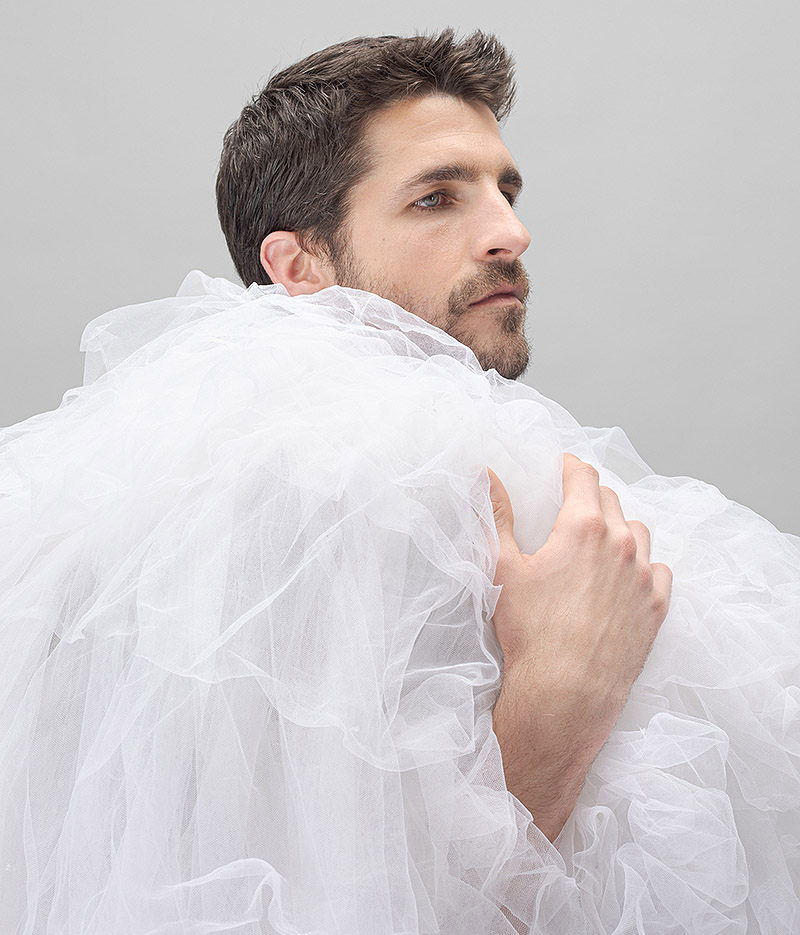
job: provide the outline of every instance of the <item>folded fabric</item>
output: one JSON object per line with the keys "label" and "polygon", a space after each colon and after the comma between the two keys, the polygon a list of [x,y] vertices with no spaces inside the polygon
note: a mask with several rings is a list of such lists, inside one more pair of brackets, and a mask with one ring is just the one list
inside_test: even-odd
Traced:
{"label": "folded fabric", "polygon": [[[701,481],[653,475],[619,429],[581,428],[564,409],[531,388],[482,370],[469,348],[377,295],[336,287],[294,298],[279,286],[241,288],[194,271],[175,297],[109,312],[85,331],[86,379],[57,409],[0,432],[0,931],[9,935],[421,935],[798,933],[800,920],[800,542]],[[491,714],[502,680],[502,657],[490,619],[500,591],[493,583],[498,548],[485,467],[494,469],[512,496],[518,545],[531,553],[546,540],[560,506],[562,452],[591,461],[619,496],[626,518],[643,520],[652,532],[652,561],[666,562],[675,573],[671,608],[615,730],[593,764],[574,814],[553,846],[506,787]]]}

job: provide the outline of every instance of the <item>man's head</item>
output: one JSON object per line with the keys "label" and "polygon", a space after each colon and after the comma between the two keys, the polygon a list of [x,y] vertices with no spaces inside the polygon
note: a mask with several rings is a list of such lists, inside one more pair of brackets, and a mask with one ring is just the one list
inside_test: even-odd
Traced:
{"label": "man's head", "polygon": [[[226,133],[217,185],[220,220],[236,267],[245,284],[279,282],[294,296],[337,284],[378,293],[443,329],[474,350],[482,366],[514,379],[527,367],[528,350],[523,331],[528,282],[519,259],[530,239],[511,208],[522,180],[501,139],[498,123],[509,111],[514,94],[512,62],[496,39],[477,33],[458,43],[449,29],[436,37],[356,39],[322,50],[274,76]],[[507,295],[478,301],[490,293]]]}

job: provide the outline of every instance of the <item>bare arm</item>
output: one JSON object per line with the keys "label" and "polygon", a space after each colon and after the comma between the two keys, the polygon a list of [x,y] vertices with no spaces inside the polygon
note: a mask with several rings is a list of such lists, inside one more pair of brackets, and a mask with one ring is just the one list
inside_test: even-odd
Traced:
{"label": "bare arm", "polygon": [[508,494],[491,470],[491,496],[501,549],[494,583],[503,585],[493,620],[505,660],[504,680],[493,712],[493,725],[500,745],[508,789],[529,809],[538,827],[551,841],[556,838],[573,809],[591,763],[610,734],[667,612],[673,580],[668,566],[650,562],[650,535],[643,523],[625,520],[616,494],[600,484],[596,470],[571,454],[564,454],[564,502],[547,542],[533,556],[520,552],[513,537],[513,514]]}

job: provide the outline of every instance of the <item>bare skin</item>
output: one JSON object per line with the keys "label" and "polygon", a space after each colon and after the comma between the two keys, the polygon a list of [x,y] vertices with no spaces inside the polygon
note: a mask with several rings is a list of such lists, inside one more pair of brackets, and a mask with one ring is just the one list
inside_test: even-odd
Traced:
{"label": "bare skin", "polygon": [[[500,744],[508,787],[531,812],[539,828],[553,841],[573,808],[591,762],[607,738],[665,616],[672,580],[667,567],[649,563],[649,532],[640,522],[626,522],[614,493],[600,486],[594,469],[568,454],[564,466],[565,501],[549,540],[535,555],[522,555],[514,542],[512,507],[499,481],[492,495],[501,548],[496,583],[504,585],[493,620],[505,659],[504,681],[494,710],[494,727]],[[514,209],[520,185],[519,172],[501,138],[498,124],[487,106],[434,94],[393,104],[375,116],[366,132],[373,167],[351,192],[347,224],[349,254],[339,268],[328,259],[305,251],[293,231],[271,231],[262,242],[260,256],[266,272],[292,295],[310,294],[335,284],[367,289],[392,300],[471,347],[482,366],[514,380],[524,372],[529,353],[523,329],[528,284],[520,260],[531,240]]]}
{"label": "bare skin", "polygon": [[565,453],[563,468],[564,501],[547,542],[533,555],[521,553],[513,537],[513,512],[506,489],[490,469],[491,498],[501,549],[494,582],[503,586],[493,619],[504,657],[504,678],[492,719],[501,750],[508,789],[528,808],[537,826],[553,842],[574,808],[589,767],[609,735],[642,668],[668,610],[673,576],[666,564],[650,563],[650,533],[642,522],[626,521],[615,492],[599,484],[597,470],[573,455]]}

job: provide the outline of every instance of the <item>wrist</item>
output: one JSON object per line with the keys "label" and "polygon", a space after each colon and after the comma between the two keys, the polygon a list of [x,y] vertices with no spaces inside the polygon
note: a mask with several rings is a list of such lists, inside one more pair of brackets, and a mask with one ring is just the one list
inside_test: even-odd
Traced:
{"label": "wrist", "polygon": [[596,728],[586,716],[587,697],[585,691],[564,674],[554,677],[552,670],[544,676],[534,661],[518,659],[504,670],[504,680],[493,713],[493,726],[500,747],[507,787],[530,812],[536,825],[551,841],[555,839],[575,806],[589,768],[607,735]]}

